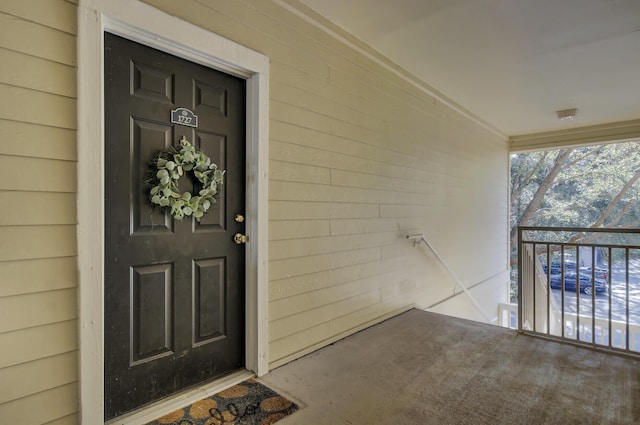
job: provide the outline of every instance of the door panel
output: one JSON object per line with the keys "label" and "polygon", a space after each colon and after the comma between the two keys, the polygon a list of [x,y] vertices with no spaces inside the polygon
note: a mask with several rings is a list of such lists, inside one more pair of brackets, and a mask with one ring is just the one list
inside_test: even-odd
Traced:
{"label": "door panel", "polygon": [[[194,344],[201,344],[210,342],[214,339],[222,337],[226,334],[225,305],[224,306],[225,294],[226,269],[224,258],[213,258],[215,259],[198,260],[194,262]],[[210,306],[216,306],[216,308],[210,308]]]}
{"label": "door panel", "polygon": [[132,267],[131,291],[132,295],[132,307],[131,339],[132,343],[130,363],[133,365],[169,354],[173,350],[171,319],[173,315],[172,302],[173,285],[172,278],[172,264],[156,264],[147,266],[136,266]]}
{"label": "door panel", "polygon": [[132,130],[133,144],[131,164],[138,164],[131,180],[131,192],[134,197],[132,204],[133,225],[132,234],[155,232],[170,232],[172,228],[171,217],[153,208],[150,203],[146,201],[147,197],[144,185],[148,168],[147,161],[154,153],[169,147],[173,144],[173,128],[169,124],[149,122],[137,119],[132,119]]}
{"label": "door panel", "polygon": [[[245,81],[110,34],[105,34],[105,350],[105,419],[109,419],[192,386],[214,379],[244,366],[244,263],[244,247],[233,242],[235,232],[244,233],[244,223],[236,223],[233,218],[237,213],[244,214],[245,184]],[[168,214],[152,208],[148,200],[149,161],[161,149],[176,145],[183,135],[222,169],[227,170],[215,204],[199,222],[193,219],[175,220]],[[170,123],[171,110],[180,107],[191,109],[198,117],[198,128],[193,128]],[[184,175],[179,181],[180,191],[192,191],[194,182]]]}
{"label": "door panel", "polygon": [[[227,141],[225,135],[198,131],[196,134],[196,144],[204,152],[209,152],[213,162],[217,164],[220,169],[227,169],[226,158],[226,147]],[[226,203],[226,184],[218,187],[219,191],[216,200],[216,207],[201,218],[200,222],[196,222],[196,232],[211,231],[223,231],[226,227],[225,219]],[[218,163],[213,159],[217,157]]]}

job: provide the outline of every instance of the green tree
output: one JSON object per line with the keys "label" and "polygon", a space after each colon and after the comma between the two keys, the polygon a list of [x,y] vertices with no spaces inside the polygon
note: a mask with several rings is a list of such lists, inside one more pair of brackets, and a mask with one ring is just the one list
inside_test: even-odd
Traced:
{"label": "green tree", "polygon": [[594,147],[583,147],[539,152],[515,154],[511,156],[511,242],[513,247],[517,242],[517,227],[521,225],[534,226],[563,226],[611,228],[616,227],[635,227],[640,224],[640,183],[640,142],[628,142]]}
{"label": "green tree", "polygon": [[[545,226],[599,228],[632,228],[640,225],[640,141],[604,145],[515,154],[511,155],[511,266],[517,265],[517,226]],[[572,242],[589,242],[590,234],[573,235]]]}

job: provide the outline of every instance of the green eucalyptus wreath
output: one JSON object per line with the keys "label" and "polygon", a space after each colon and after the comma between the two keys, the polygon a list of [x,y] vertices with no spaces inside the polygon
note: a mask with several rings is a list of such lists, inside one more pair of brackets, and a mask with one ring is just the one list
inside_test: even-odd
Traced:
{"label": "green eucalyptus wreath", "polygon": [[[223,184],[224,170],[219,170],[207,155],[197,150],[183,136],[180,142],[180,149],[171,148],[160,151],[155,158],[151,160],[150,197],[151,204],[159,206],[163,210],[169,210],[173,217],[180,220],[187,216],[192,216],[198,220],[215,204],[218,185]],[[179,179],[190,171],[194,181],[194,193],[188,192],[181,193],[178,184]]]}

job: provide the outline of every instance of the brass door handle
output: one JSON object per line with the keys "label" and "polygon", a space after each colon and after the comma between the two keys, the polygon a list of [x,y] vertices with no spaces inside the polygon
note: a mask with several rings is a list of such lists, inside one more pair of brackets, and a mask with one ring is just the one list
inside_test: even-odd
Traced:
{"label": "brass door handle", "polygon": [[237,245],[244,244],[248,241],[248,237],[247,236],[240,233],[236,233],[233,238],[234,241]]}

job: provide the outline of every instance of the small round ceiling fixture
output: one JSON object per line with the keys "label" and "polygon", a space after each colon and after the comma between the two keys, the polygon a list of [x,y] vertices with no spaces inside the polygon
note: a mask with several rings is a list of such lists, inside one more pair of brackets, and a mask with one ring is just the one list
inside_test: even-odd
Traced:
{"label": "small round ceiling fixture", "polygon": [[571,108],[573,109],[568,109],[564,110],[556,111],[557,117],[562,121],[570,121],[575,120],[577,111],[577,108]]}

